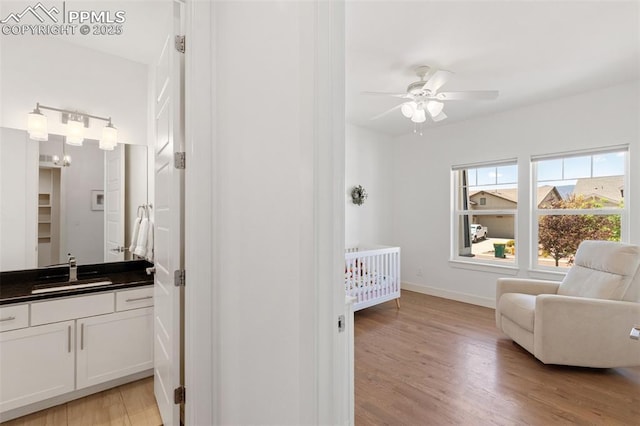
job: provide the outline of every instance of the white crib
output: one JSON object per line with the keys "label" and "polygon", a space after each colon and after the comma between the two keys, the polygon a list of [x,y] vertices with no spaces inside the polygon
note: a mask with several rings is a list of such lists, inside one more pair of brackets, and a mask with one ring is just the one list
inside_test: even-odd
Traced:
{"label": "white crib", "polygon": [[354,311],[395,299],[399,308],[400,288],[400,247],[377,246],[362,248],[347,248],[345,254],[345,285],[346,295],[356,298],[353,305]]}

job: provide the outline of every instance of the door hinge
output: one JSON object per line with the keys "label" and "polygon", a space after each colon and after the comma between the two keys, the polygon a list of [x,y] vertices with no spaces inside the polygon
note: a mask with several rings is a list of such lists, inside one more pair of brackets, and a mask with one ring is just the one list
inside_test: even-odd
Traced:
{"label": "door hinge", "polygon": [[174,389],[174,404],[184,404],[186,399],[186,391],[184,386],[180,386]]}
{"label": "door hinge", "polygon": [[338,331],[340,332],[344,332],[346,327],[345,321],[345,317],[344,315],[340,315],[338,318]]}
{"label": "door hinge", "polygon": [[175,47],[177,51],[181,53],[185,53],[186,44],[185,35],[176,35],[175,38]]}
{"label": "door hinge", "polygon": [[185,271],[184,269],[174,270],[174,285],[177,287],[184,287],[186,283],[185,282]]}
{"label": "door hinge", "polygon": [[185,152],[175,152],[174,155],[174,167],[177,169],[185,169],[186,165],[186,156]]}

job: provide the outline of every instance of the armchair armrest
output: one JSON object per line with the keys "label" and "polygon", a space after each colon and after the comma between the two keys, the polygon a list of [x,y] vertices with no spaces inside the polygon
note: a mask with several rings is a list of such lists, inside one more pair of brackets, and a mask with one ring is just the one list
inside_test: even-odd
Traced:
{"label": "armchair armrest", "polygon": [[574,365],[599,368],[633,366],[640,365],[640,345],[629,338],[629,330],[640,321],[640,303],[555,295],[541,295],[536,298],[534,333],[534,355],[544,363]]}
{"label": "armchair armrest", "polygon": [[520,293],[533,295],[546,294],[556,294],[560,283],[555,281],[528,279],[515,278],[499,278],[496,285],[495,308],[496,325],[501,330],[501,323],[499,307],[499,301],[501,296],[506,293]]}
{"label": "armchair armrest", "polygon": [[509,278],[498,278],[496,286],[496,303],[498,302],[503,293],[520,293],[533,295],[546,294],[556,294],[561,282],[544,280]]}

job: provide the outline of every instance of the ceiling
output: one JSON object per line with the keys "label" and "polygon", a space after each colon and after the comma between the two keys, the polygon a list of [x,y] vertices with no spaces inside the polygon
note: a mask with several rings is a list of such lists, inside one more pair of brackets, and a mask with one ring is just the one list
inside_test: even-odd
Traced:
{"label": "ceiling", "polygon": [[104,36],[100,35],[84,36],[80,34],[68,37],[61,37],[61,39],[99,51],[146,64],[151,64],[159,55],[162,41],[168,32],[169,28],[169,15],[171,11],[171,3],[166,0],[93,1],[71,1],[67,0],[67,6],[76,9],[103,10],[116,11],[121,10],[125,12],[126,20],[122,25],[123,33],[117,36]]}
{"label": "ceiling", "polygon": [[638,79],[640,75],[640,1],[450,1],[346,1],[346,121],[388,135],[399,135],[413,132],[414,125],[397,110],[375,121],[370,118],[402,102],[398,98],[366,95],[361,92],[368,91],[404,93],[409,83],[418,80],[413,70],[417,65],[426,65],[455,72],[442,91],[483,90],[500,90],[499,99],[492,101],[451,101],[444,106],[449,118],[436,124],[428,118],[424,128],[445,125],[463,120]]}
{"label": "ceiling", "polygon": [[[118,35],[83,35],[77,30],[74,35],[56,35],[54,40],[61,40],[102,52],[145,64],[151,64],[157,57],[163,41],[167,34],[172,4],[170,0],[66,0],[64,6],[67,12],[71,10],[100,11],[107,11],[114,13],[119,10],[124,11],[126,20],[122,25],[123,33]],[[0,18],[6,17],[8,13],[12,12],[16,13],[22,11],[27,6],[38,3],[30,0],[3,0],[0,4]],[[47,8],[54,7],[61,11],[63,7],[63,1],[48,1],[44,3]],[[31,24],[37,24],[32,15],[27,15],[24,23]]]}
{"label": "ceiling", "polygon": [[[475,117],[638,79],[640,75],[640,1],[630,1],[460,1],[456,0],[372,1],[346,0],[346,118],[348,122],[385,134],[399,135],[413,132],[413,124],[397,110],[377,120],[370,119],[400,103],[398,98],[366,95],[361,92],[372,91],[404,93],[409,83],[418,80],[413,70],[419,64],[453,71],[454,75],[441,90],[448,91],[471,90],[500,90],[499,99],[492,101],[460,101],[447,103],[444,109],[449,118],[437,124],[427,119],[425,127],[440,126]],[[149,65],[156,56],[159,42],[166,32],[171,3],[167,0],[121,0],[115,1],[67,0],[67,9],[125,10],[124,34],[117,36],[75,36],[62,39],[93,49]],[[31,0],[3,1],[0,6],[3,16],[9,11],[21,10]]]}

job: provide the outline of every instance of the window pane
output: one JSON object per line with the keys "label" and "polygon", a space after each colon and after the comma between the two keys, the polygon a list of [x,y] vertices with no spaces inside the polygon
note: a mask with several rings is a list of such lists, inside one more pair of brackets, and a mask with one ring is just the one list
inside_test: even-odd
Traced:
{"label": "window pane", "polygon": [[[537,208],[563,208],[563,199],[571,195],[573,191],[574,185],[563,185],[541,184],[537,187]],[[553,183],[565,183],[561,181]]]}
{"label": "window pane", "polygon": [[517,183],[517,165],[510,165],[508,166],[497,167],[497,184],[512,184]]}
{"label": "window pane", "polygon": [[537,162],[537,175],[538,181],[562,180],[562,159],[555,159],[553,160],[546,160]]}
{"label": "window pane", "polygon": [[[503,163],[498,165],[487,165],[483,167],[452,170],[453,176],[457,179],[458,185],[454,194],[456,210],[453,215],[452,219],[457,229],[458,238],[453,243],[453,257],[466,257],[486,263],[515,263],[514,235],[515,231],[515,212],[517,208],[518,196],[517,183],[518,173],[516,164]],[[463,178],[467,175],[467,188],[463,184]],[[495,253],[494,243],[498,244],[498,254]],[[511,210],[505,215],[498,215],[506,210]],[[469,213],[463,215],[462,210]]]}
{"label": "window pane", "polygon": [[599,154],[593,156],[593,176],[598,177],[622,175],[624,174],[626,158],[626,152],[617,152],[615,153]]}
{"label": "window pane", "polygon": [[591,160],[592,156],[585,156],[583,157],[572,157],[564,159],[564,179],[573,179],[580,178],[591,177]]}
{"label": "window pane", "polygon": [[489,189],[478,190],[471,188],[469,192],[469,210],[513,210],[517,209],[518,195],[516,186],[510,186],[505,188]]}
{"label": "window pane", "polygon": [[585,214],[583,215],[543,215],[538,218],[538,265],[554,267],[568,267],[572,265],[579,244],[584,240],[601,240],[620,241],[621,215],[599,215]]}
{"label": "window pane", "polygon": [[459,215],[458,225],[459,229],[458,255],[472,257],[479,260],[486,260],[497,261],[503,263],[515,263],[515,243],[514,239],[515,229],[515,215]]}
{"label": "window pane", "polygon": [[481,168],[477,169],[478,176],[477,177],[477,186],[486,185],[495,185],[497,180],[496,167],[490,167],[488,168]]}
{"label": "window pane", "polygon": [[624,182],[624,176],[619,176],[599,177],[578,179],[573,191],[573,205],[567,208],[623,208]]}
{"label": "window pane", "polygon": [[476,186],[477,184],[477,169],[468,169],[467,175],[468,181],[468,186]]}

